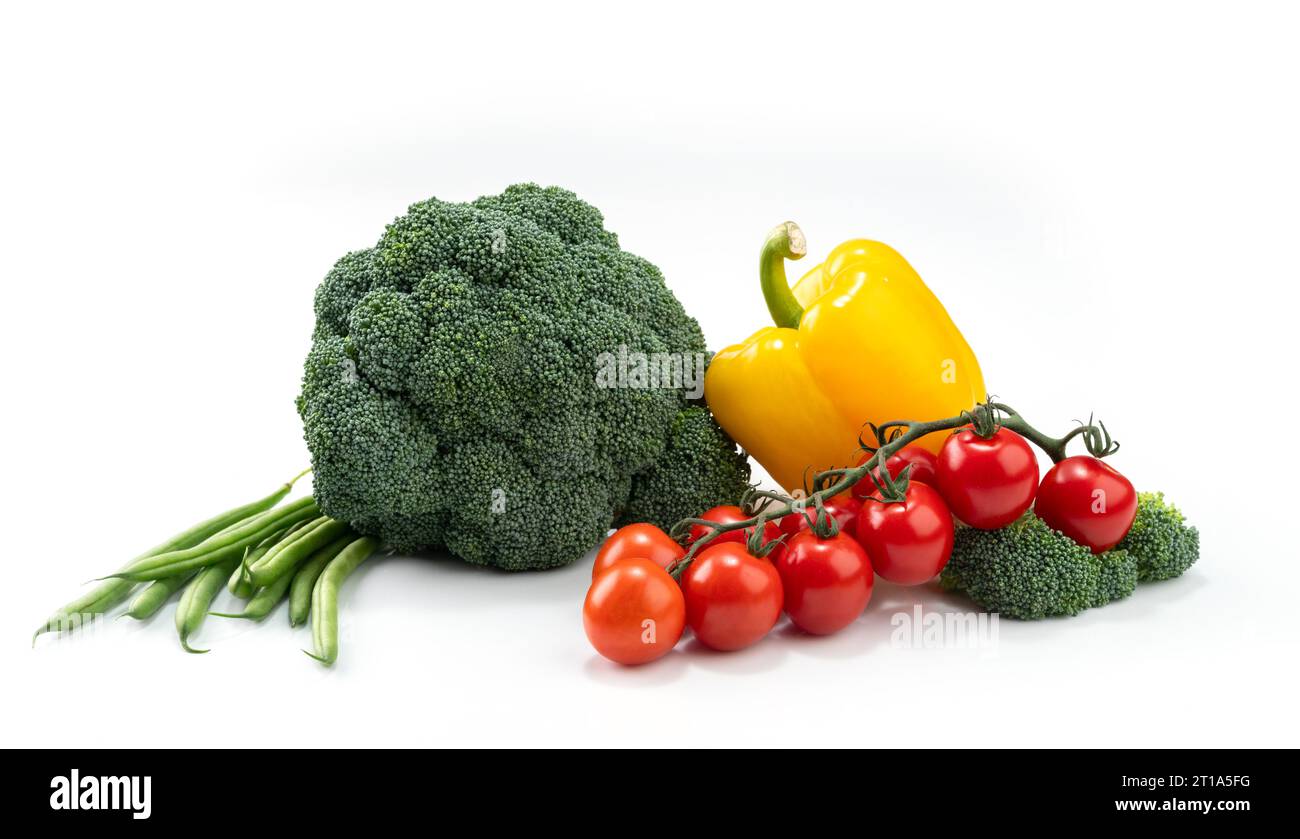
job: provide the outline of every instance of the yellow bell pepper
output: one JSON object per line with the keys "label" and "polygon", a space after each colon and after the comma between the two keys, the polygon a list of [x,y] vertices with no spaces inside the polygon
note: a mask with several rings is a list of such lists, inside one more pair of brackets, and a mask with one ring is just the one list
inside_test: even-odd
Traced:
{"label": "yellow bell pepper", "polygon": [[[874,444],[865,424],[901,420],[933,420],[958,414],[987,398],[978,360],[940,302],[898,252],[883,243],[858,238],[839,245],[791,289],[785,275],[785,260],[802,258],[806,252],[805,235],[789,221],[770,232],[761,256],[760,283],[776,326],[762,327],[743,343],[727,347],[715,355],[705,376],[705,397],[720,425],[790,493],[818,471],[854,465],[860,453],[859,436]],[[944,437],[935,433],[918,443],[936,452]]]}

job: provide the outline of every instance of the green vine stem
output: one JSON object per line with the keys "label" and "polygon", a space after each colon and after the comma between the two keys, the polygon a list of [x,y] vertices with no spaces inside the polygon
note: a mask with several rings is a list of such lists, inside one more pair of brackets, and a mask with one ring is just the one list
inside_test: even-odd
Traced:
{"label": "green vine stem", "polygon": [[709,531],[690,544],[686,554],[669,568],[670,575],[679,580],[701,550],[724,533],[752,528],[746,544],[753,555],[763,556],[775,549],[782,539],[763,542],[765,524],[793,513],[806,515],[810,504],[814,509],[814,527],[829,516],[823,506],[825,501],[848,490],[868,475],[887,498],[900,499],[906,488],[907,470],[892,480],[882,467],[889,457],[906,446],[932,433],[953,430],[969,426],[977,435],[989,437],[1002,427],[1014,431],[1044,451],[1055,463],[1065,459],[1068,444],[1076,438],[1082,438],[1089,453],[1100,459],[1120,449],[1102,423],[1082,423],[1061,437],[1054,438],[1034,428],[1017,412],[1005,404],[989,401],[949,418],[923,422],[906,420],[892,421],[873,427],[877,441],[886,441],[873,450],[863,442],[863,449],[874,453],[859,466],[826,470],[814,476],[812,482],[813,491],[805,498],[795,499],[777,492],[751,488],[741,500],[742,509],[751,516],[743,521],[722,523],[696,518],[682,519],[671,528],[670,536],[684,542],[694,526],[704,527]]}

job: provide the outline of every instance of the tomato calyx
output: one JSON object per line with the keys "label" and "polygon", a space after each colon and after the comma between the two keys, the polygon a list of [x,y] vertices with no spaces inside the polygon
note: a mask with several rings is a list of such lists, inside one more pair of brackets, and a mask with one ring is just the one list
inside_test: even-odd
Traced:
{"label": "tomato calyx", "polygon": [[975,435],[984,439],[991,439],[1002,426],[1000,414],[994,402],[978,406],[967,413],[970,417],[970,428]]}
{"label": "tomato calyx", "polygon": [[897,477],[891,477],[888,467],[867,473],[868,477],[876,488],[877,493],[867,499],[884,503],[904,503],[906,499],[906,494],[911,482],[912,464],[908,464],[899,473]]}
{"label": "tomato calyx", "polygon": [[[795,498],[791,505],[793,513],[803,517],[808,523],[808,529],[820,538],[825,539],[831,539],[838,535],[842,529],[838,520],[826,506],[823,496],[815,493],[808,496]],[[812,511],[808,509],[810,502],[813,507]]]}
{"label": "tomato calyx", "polygon": [[[882,427],[868,421],[864,427],[869,428],[875,440],[880,441],[880,446],[872,446],[865,441],[860,432],[858,436],[859,449],[872,456],[860,462],[858,466],[870,466],[873,462],[881,466],[867,471],[866,476],[876,488],[881,500],[891,502],[903,500],[911,476],[912,465],[908,464],[895,476],[891,476],[888,461],[889,457],[905,448],[908,442],[899,439],[905,434],[904,427],[910,427],[911,423],[886,423]],[[883,449],[890,449],[887,453],[881,455]]]}

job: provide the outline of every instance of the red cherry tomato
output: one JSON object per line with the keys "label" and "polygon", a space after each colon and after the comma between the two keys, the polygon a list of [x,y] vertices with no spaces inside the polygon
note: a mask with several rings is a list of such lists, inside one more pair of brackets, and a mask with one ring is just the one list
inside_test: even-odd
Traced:
{"label": "red cherry tomato", "polygon": [[1038,462],[1026,439],[1005,428],[1000,428],[989,438],[983,438],[966,428],[946,439],[938,457],[937,488],[953,514],[967,525],[981,529],[994,529],[1002,527],[1017,519],[1033,503],[1039,479]]}
{"label": "red cherry tomato", "polygon": [[601,655],[620,664],[635,665],[655,660],[668,653],[682,636],[685,623],[685,601],[680,588],[670,575],[651,560],[639,557],[627,557],[598,576],[589,589],[583,606],[583,623],[589,641]]}
{"label": "red cherry tomato", "polygon": [[783,591],[780,577],[771,562],[751,556],[743,546],[733,541],[716,545],[712,543],[696,556],[684,573],[681,583],[686,603],[686,620],[700,642],[713,649],[725,651],[738,650],[757,642],[769,632],[779,618],[783,602]]}
{"label": "red cherry tomato", "polygon": [[950,557],[954,539],[954,526],[952,516],[939,493],[925,483],[910,483],[902,502],[890,503],[874,500],[865,501],[858,525],[857,539],[869,556],[875,572],[885,579],[902,585],[915,585],[931,579],[940,572]]}
{"label": "red cherry tomato", "polygon": [[623,559],[630,557],[640,557],[649,559],[662,568],[666,569],[685,554],[685,550],[666,533],[655,525],[647,523],[636,523],[622,527],[609,536],[600,548],[596,556],[592,571],[593,580],[602,572]]}
{"label": "red cherry tomato", "polygon": [[[852,534],[856,527],[857,519],[861,509],[861,503],[846,493],[842,493],[823,502],[824,509],[838,522],[841,532]],[[816,514],[816,507],[811,503],[806,506],[806,515],[802,513],[791,513],[781,518],[779,522],[780,530],[788,536],[783,548],[787,549],[794,535],[810,529],[810,521]]]}
{"label": "red cherry tomato", "polygon": [[[751,517],[746,515],[737,505],[720,505],[706,511],[697,518],[724,524],[730,524],[746,520]],[[721,534],[710,541],[706,550],[722,543],[737,543],[743,546],[748,540],[754,528],[752,526],[741,530],[733,530]],[[763,533],[763,541],[766,543],[780,537],[781,531],[776,521],[767,521]],[[710,529],[702,525],[693,525],[689,531],[688,545],[708,533]]]}
{"label": "red cherry tomato", "polygon": [[[901,449],[886,460],[886,466],[892,478],[897,478],[904,468],[910,465],[909,480],[925,482],[932,486],[936,485],[937,458],[933,453],[917,444],[911,444]],[[870,477],[865,477],[854,485],[851,491],[854,497],[860,500],[879,494]],[[872,455],[865,452],[857,462],[858,467],[865,464]]]}
{"label": "red cherry tomato", "polygon": [[824,540],[808,529],[793,537],[775,564],[780,577],[784,593],[784,609],[796,626],[812,634],[825,635],[839,631],[857,619],[870,599],[874,581],[872,567],[866,552],[848,533],[843,532]]}
{"label": "red cherry tomato", "polygon": [[1045,523],[1096,553],[1101,553],[1113,547],[1127,534],[1135,519],[1137,508],[1137,495],[1133,486],[1124,476],[1104,462],[1091,456],[1080,455],[1066,458],[1052,467],[1043,479],[1038,489],[1035,512]]}

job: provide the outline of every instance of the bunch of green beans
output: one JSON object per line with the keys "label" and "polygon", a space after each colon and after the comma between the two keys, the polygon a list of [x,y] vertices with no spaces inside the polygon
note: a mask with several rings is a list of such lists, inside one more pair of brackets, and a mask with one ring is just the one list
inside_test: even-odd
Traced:
{"label": "bunch of green beans", "polygon": [[[237,524],[271,509],[288,495],[296,481],[306,474],[307,470],[287,482],[270,494],[253,502],[239,506],[194,525],[138,556],[122,569],[126,572],[159,556],[190,549],[218,535]],[[135,587],[136,581],[115,575],[56,611],[33,633],[33,645],[40,634],[74,629],[94,617],[104,614],[127,599]]]}
{"label": "bunch of green beans", "polygon": [[305,497],[247,518],[191,547],[157,554],[147,557],[108,577],[139,582],[158,580],[204,568],[234,559],[237,563],[243,559],[245,552],[276,533],[303,520],[314,518],[319,515],[319,510],[313,497]]}
{"label": "bunch of green beans", "polygon": [[[344,579],[379,548],[378,540],[360,536],[344,523],[323,515],[310,495],[279,507],[301,474],[272,493],[197,524],[134,559],[87,594],[57,610],[34,635],[71,628],[108,611],[128,599],[139,583],[146,583],[124,614],[140,621],[154,616],[175,592],[181,594],[174,620],[182,648],[192,653],[208,653],[189,644],[209,614],[261,621],[287,597],[291,627],[311,621],[315,652],[307,654],[329,666],[338,656],[338,591]],[[247,601],[242,612],[208,612],[224,582],[234,596]]]}

